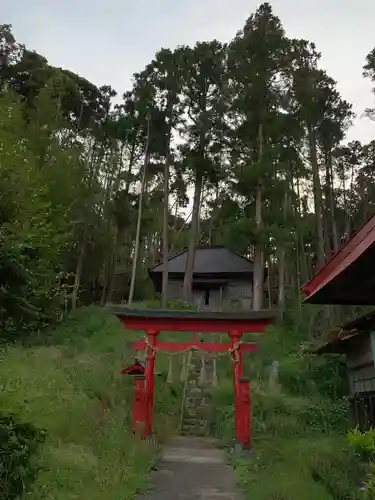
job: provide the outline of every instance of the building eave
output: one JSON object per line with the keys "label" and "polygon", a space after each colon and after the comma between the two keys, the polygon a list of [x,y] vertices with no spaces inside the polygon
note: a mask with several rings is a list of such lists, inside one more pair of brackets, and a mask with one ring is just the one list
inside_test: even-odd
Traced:
{"label": "building eave", "polygon": [[[333,255],[330,259],[315,275],[315,276],[301,287],[301,291],[305,298],[305,301],[318,304],[334,304],[375,305],[375,295],[371,292],[375,287],[375,275],[372,280],[372,270],[368,268],[369,262],[375,254],[375,216],[373,216],[348,242]],[[365,289],[364,285],[363,276],[368,277],[368,289]]]}

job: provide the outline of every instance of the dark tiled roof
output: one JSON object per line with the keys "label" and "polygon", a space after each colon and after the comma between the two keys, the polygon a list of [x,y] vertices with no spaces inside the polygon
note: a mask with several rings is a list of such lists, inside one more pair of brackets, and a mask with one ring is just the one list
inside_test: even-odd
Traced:
{"label": "dark tiled roof", "polygon": [[[222,246],[201,246],[196,249],[194,268],[194,274],[245,274],[253,273],[253,269],[254,265],[252,261]],[[185,274],[187,250],[169,258],[169,273]],[[162,273],[163,265],[159,264],[149,270],[151,274],[156,273]]]}

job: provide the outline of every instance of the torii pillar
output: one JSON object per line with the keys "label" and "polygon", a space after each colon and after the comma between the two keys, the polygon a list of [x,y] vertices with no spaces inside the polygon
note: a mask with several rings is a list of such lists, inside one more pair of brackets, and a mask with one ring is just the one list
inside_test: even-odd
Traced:
{"label": "torii pillar", "polygon": [[[185,351],[189,349],[220,353],[228,352],[232,360],[232,369],[234,398],[235,430],[235,439],[243,449],[249,449],[251,444],[250,425],[250,401],[249,380],[242,377],[242,352],[248,352],[256,350],[256,344],[241,344],[242,333],[263,333],[265,327],[269,325],[274,314],[269,311],[253,311],[246,313],[232,313],[197,311],[153,310],[133,310],[122,307],[114,307],[110,309],[115,313],[126,328],[133,330],[143,330],[146,334],[146,341],[139,341],[133,344],[133,349],[146,351],[145,379],[145,424],[144,437],[150,436],[152,429],[152,423],[154,396],[154,371],[156,351]],[[162,331],[184,331],[210,333],[214,332],[221,333],[226,332],[229,336],[232,343],[203,343],[193,340],[186,342],[168,342],[158,341],[158,334]]]}

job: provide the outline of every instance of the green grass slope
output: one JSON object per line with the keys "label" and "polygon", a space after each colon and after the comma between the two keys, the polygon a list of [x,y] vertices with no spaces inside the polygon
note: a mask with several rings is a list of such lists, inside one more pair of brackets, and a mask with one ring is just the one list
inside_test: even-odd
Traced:
{"label": "green grass slope", "polygon": [[[14,414],[20,422],[29,422],[38,428],[46,430],[46,438],[34,460],[39,470],[31,490],[23,496],[31,500],[131,500],[137,492],[146,488],[148,476],[157,454],[157,446],[135,439],[130,432],[132,392],[132,379],[120,374],[121,369],[132,361],[133,353],[128,344],[143,335],[126,331],[115,317],[98,308],[84,308],[69,316],[66,321],[28,347],[9,347],[0,352],[0,407],[2,412]],[[245,498],[261,500],[358,500],[361,472],[346,439],[346,403],[340,387],[341,375],[337,361],[327,362],[321,358],[317,359],[301,352],[291,329],[271,329],[263,339],[260,351],[244,359],[244,372],[252,379],[251,396],[253,444],[254,451],[251,459],[231,457]],[[179,423],[183,387],[181,376],[183,355],[173,357],[174,384],[166,384],[166,375],[170,367],[168,354],[158,353],[156,367],[161,376],[155,377],[155,399],[154,426],[159,438],[163,439],[176,432]],[[233,436],[233,391],[230,356],[218,360],[219,386],[213,395],[213,432],[229,444]],[[279,384],[271,389],[268,383],[269,365],[275,358],[280,361]],[[185,333],[164,334],[162,338],[174,340],[189,338]],[[288,337],[290,346],[280,346],[280,340]],[[8,500],[0,491],[0,500]]]}
{"label": "green grass slope", "polygon": [[[131,414],[132,383],[130,379],[120,374],[121,369],[130,362],[132,354],[126,343],[137,338],[135,333],[125,331],[116,318],[99,309],[87,308],[74,313],[45,339],[30,347],[11,347],[1,352],[0,373],[1,388],[0,395],[0,408],[5,412],[14,413],[22,422],[30,422],[35,426],[46,430],[46,441],[40,448],[37,464],[40,469],[32,491],[26,496],[31,500],[47,499],[112,500],[124,500],[133,498],[134,494],[145,486],[148,473],[155,458],[155,447],[134,438],[129,431]],[[177,394],[173,387],[158,379],[155,424],[160,435],[173,430],[178,420],[178,413],[175,399]]]}
{"label": "green grass slope", "polygon": [[[341,365],[339,360],[313,356],[300,349],[302,335],[300,331],[294,332],[292,327],[279,326],[267,330],[261,341],[260,350],[245,357],[243,365],[244,371],[251,379],[251,419],[253,454],[249,457],[232,456],[231,460],[246,500],[358,500],[363,497],[360,490],[363,471],[357,457],[348,442],[347,433],[349,423],[347,403],[342,385]],[[233,435],[233,390],[228,371],[228,363],[220,360],[219,373],[219,385],[213,397],[214,413],[213,432],[229,445]],[[272,360],[278,360],[280,364],[278,385],[269,384],[269,371]]]}

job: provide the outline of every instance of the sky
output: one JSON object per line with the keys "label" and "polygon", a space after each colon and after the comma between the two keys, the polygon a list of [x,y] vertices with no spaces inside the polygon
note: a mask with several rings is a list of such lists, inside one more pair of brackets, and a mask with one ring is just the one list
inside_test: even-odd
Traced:
{"label": "sky", "polygon": [[[121,94],[130,88],[132,74],[143,69],[161,47],[173,48],[177,46],[216,38],[221,41],[229,41],[261,3],[253,0],[106,0],[102,2],[98,0],[1,0],[1,23],[13,24],[13,32],[19,42],[47,57],[50,64],[74,71],[97,85],[109,84]],[[358,116],[348,134],[348,140],[358,139],[365,143],[375,138],[375,123],[363,117],[364,109],[375,105],[375,96],[371,94],[371,84],[361,76],[366,56],[375,45],[375,1],[369,0],[270,0],[275,14],[279,16],[288,36],[308,39],[316,43],[317,48],[322,54],[321,66],[338,82],[338,87],[343,97],[352,103]]]}

